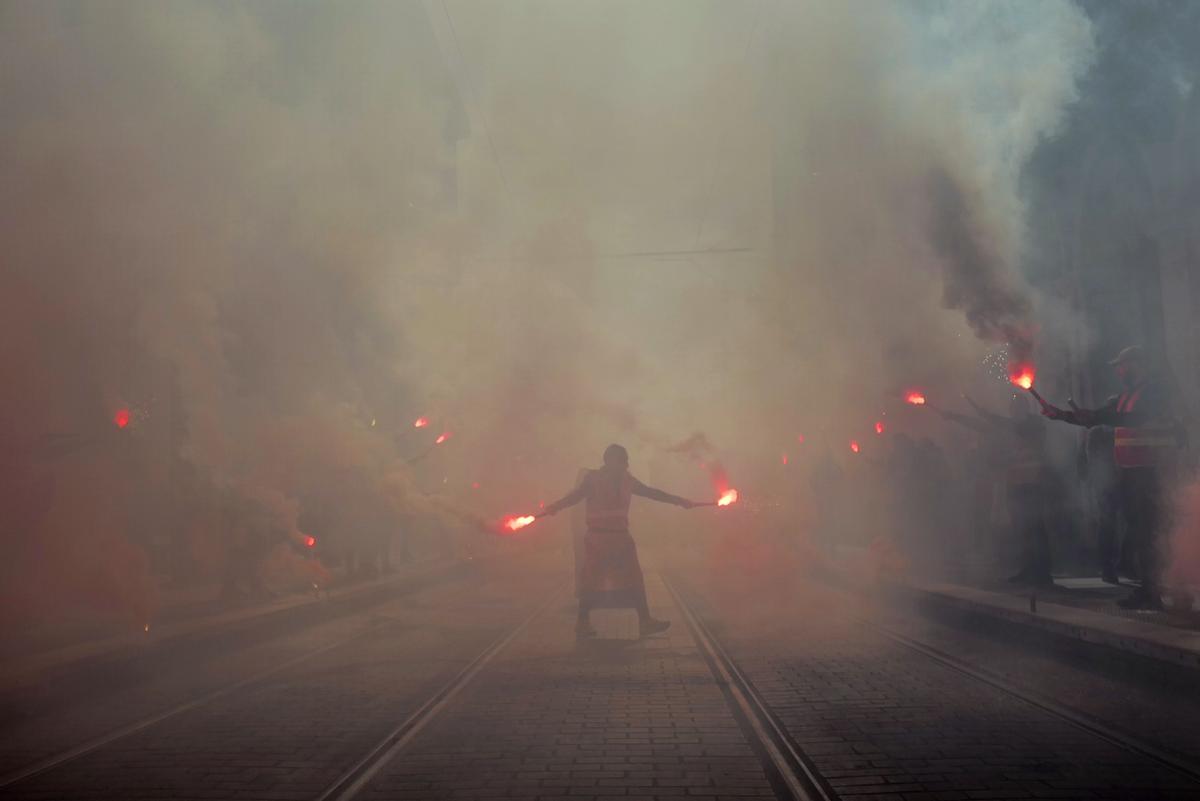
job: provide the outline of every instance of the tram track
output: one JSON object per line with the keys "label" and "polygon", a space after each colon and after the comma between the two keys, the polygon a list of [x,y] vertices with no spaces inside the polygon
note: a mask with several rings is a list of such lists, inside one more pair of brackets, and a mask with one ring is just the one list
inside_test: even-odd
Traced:
{"label": "tram track", "polygon": [[1041,711],[1120,748],[1151,760],[1195,781],[1200,782],[1200,763],[1175,755],[1092,717],[1069,708],[1050,699],[1017,687],[1006,680],[969,664],[931,645],[864,618],[856,618],[857,622],[907,649],[915,652],[945,667],[1001,692],[1007,696]]}
{"label": "tram track", "polygon": [[480,672],[510,644],[515,640],[548,608],[561,596],[561,589],[555,589],[549,597],[521,622],[506,634],[496,639],[452,678],[380,740],[360,759],[316,797],[316,801],[349,801],[357,796],[407,745],[466,689]]}
{"label": "tram track", "polygon": [[[832,801],[840,797],[821,775],[813,760],[788,732],[763,695],[689,601],[685,583],[673,583],[666,575],[663,580],[679,607],[716,680],[725,692],[731,707],[742,722],[744,730],[764,759],[764,765],[780,797],[803,801]],[[1018,687],[998,676],[990,674],[931,645],[860,616],[852,616],[853,622],[930,661],[1001,693],[1008,698],[1067,724],[1111,745],[1151,761],[1191,781],[1200,782],[1200,763],[1166,751],[1090,716]]]}
{"label": "tram track", "polygon": [[197,697],[174,705],[166,709],[113,729],[78,745],[63,750],[0,777],[0,790],[43,774],[172,719],[243,690],[254,687],[291,669],[350,644],[370,634],[378,631],[379,627],[369,622],[360,630],[331,642]]}
{"label": "tram track", "polygon": [[812,761],[789,735],[756,688],[704,622],[700,615],[694,611],[674,582],[665,575],[661,578],[683,614],[686,623],[713,675],[743,728],[764,761],[769,780],[780,795],[793,801],[833,801],[838,797],[820,775]]}
{"label": "tram track", "polygon": [[[392,773],[389,769],[418,738],[439,736],[430,730],[487,671],[563,594],[561,586],[537,600],[527,597],[488,627],[460,641],[453,662],[423,673],[420,682],[393,687],[390,671],[377,667],[376,691],[386,687],[390,705],[367,726],[360,727],[350,748],[326,764],[323,775],[294,783],[288,792],[318,801],[348,801],[368,794]],[[834,801],[844,789],[837,778],[823,776],[821,752],[806,753],[803,735],[790,732],[788,726],[795,724],[794,713],[784,708],[779,691],[770,689],[770,678],[760,690],[754,661],[740,666],[732,640],[727,646],[718,635],[722,630],[703,602],[703,596],[684,580],[661,576],[678,609],[697,649],[777,797],[797,801]],[[938,671],[950,670],[977,685],[1027,707],[1026,716],[1049,716],[1107,744],[1136,755],[1141,763],[1152,762],[1191,782],[1200,781],[1200,769],[1186,758],[1162,750],[1081,713],[1030,692],[915,637],[859,615],[845,615],[848,622],[919,656],[914,665],[936,664]],[[288,671],[339,649],[346,649],[351,663],[364,660],[364,653],[390,660],[391,649],[361,652],[353,645],[367,636],[407,622],[400,618],[381,617],[375,608],[368,617],[372,624],[222,687],[145,717],[0,777],[1,791],[55,771],[98,751],[110,762],[119,757],[120,748],[110,753],[104,749],[221,699],[268,684]],[[190,723],[166,729],[164,736],[194,728]],[[79,774],[67,771],[50,779],[76,781]],[[300,678],[313,671],[301,670]]]}
{"label": "tram track", "polygon": [[[405,624],[377,613],[382,604],[366,611],[362,625],[352,632],[239,679],[111,729],[106,732],[17,768],[0,777],[0,794],[19,791],[26,783],[65,768],[87,756],[96,754],[181,717],[242,693],[251,693],[318,658],[353,646],[371,636]],[[350,798],[381,768],[447,706],[471,681],[475,676],[562,593],[556,589],[546,601],[499,637],[492,640],[448,682],[419,704],[416,710],[347,770],[332,784],[313,796],[320,799]]]}

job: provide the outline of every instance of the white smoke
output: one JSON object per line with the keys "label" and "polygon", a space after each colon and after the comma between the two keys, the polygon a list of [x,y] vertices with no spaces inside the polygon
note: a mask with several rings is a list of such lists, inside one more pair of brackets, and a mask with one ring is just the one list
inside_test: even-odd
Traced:
{"label": "white smoke", "polygon": [[[353,542],[367,531],[420,527],[419,517],[458,527],[523,509],[561,490],[610,441],[628,439],[637,464],[662,444],[702,430],[717,444],[736,485],[770,471],[798,432],[822,427],[837,438],[868,425],[905,380],[948,384],[971,369],[982,351],[959,316],[941,308],[986,309],[994,297],[1028,297],[1017,271],[1025,245],[1020,174],[1041,137],[1053,136],[1091,58],[1090,28],[1079,9],[1067,2],[853,4],[835,3],[447,2],[453,36],[417,3],[219,5],[199,2],[13,3],[0,8],[0,218],[10,266],[0,278],[0,354],[6,374],[28,377],[2,389],[4,428],[18,441],[57,431],[101,431],[92,470],[136,491],[161,482],[199,537],[221,538],[220,516],[200,512],[230,492],[278,512],[278,529],[303,531],[307,511],[323,540]],[[52,516],[5,537],[82,544],[98,565],[125,551],[87,543],[136,540],[122,516],[146,496],[114,494],[77,470],[17,464],[14,474],[57,473],[76,507],[114,507],[97,539]],[[152,406],[174,397],[171,421],[149,413],[136,442],[177,442],[182,479],[122,451],[107,420],[119,404]],[[952,186],[963,235],[979,259],[949,260],[931,236],[933,175]],[[142,560],[121,556],[98,593],[151,583]],[[405,465],[432,437],[410,428],[419,413],[455,437],[417,464]],[[89,566],[84,558],[47,587],[67,593]],[[708,481],[698,470],[683,477],[697,493]],[[676,257],[630,254],[714,250]],[[1014,326],[1031,323],[1019,301]]]}

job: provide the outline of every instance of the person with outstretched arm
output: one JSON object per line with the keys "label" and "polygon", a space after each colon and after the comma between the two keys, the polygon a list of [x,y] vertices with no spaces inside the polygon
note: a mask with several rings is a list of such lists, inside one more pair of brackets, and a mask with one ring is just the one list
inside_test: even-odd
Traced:
{"label": "person with outstretched arm", "polygon": [[1042,413],[1048,418],[1083,427],[1108,426],[1114,429],[1114,460],[1118,468],[1117,485],[1118,506],[1128,525],[1127,533],[1132,539],[1142,581],[1140,587],[1119,603],[1125,608],[1162,610],[1160,541],[1166,518],[1166,475],[1172,467],[1181,443],[1180,427],[1174,419],[1168,395],[1162,385],[1151,376],[1140,348],[1127,346],[1111,363],[1122,385],[1122,392],[1100,408],[1084,409],[1069,401],[1070,409],[1066,410],[1042,401]]}
{"label": "person with outstretched arm", "polygon": [[579,638],[593,637],[596,633],[590,622],[590,611],[615,596],[625,598],[638,612],[640,636],[646,636],[665,631],[671,622],[651,618],[635,543],[629,532],[629,508],[633,495],[689,509],[700,504],[646,485],[630,474],[628,453],[624,447],[614,444],[605,449],[602,468],[587,471],[574,489],[561,499],[547,506],[539,516],[552,515],[585,500],[587,529],[584,539],[584,558],[579,577],[579,602],[576,632]]}

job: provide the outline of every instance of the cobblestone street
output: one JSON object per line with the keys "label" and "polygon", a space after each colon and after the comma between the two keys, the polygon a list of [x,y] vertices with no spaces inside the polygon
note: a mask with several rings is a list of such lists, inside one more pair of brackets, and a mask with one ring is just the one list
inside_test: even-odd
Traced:
{"label": "cobblestone street", "polygon": [[[977,661],[988,647],[958,633],[915,622],[905,635],[892,635],[905,616],[883,621],[836,589],[808,590],[802,601],[823,613],[805,616],[784,602],[771,614],[695,590],[700,575],[647,573],[651,607],[675,625],[664,635],[639,640],[632,611],[597,612],[598,638],[575,642],[574,605],[559,560],[544,560],[519,572],[499,565],[474,577],[450,579],[389,597],[366,610],[191,663],[106,691],[100,683],[84,701],[48,706],[37,693],[4,699],[10,713],[0,742],[5,798],[319,799],[330,798],[846,798],[896,801],[1023,798],[1200,799],[1200,782],[1190,773],[1196,741],[1155,748],[1152,733],[1104,727],[1105,701],[1118,691],[1110,684],[1089,693],[1089,676],[1043,666],[1047,682],[1071,682],[1096,704],[1080,711],[1085,726],[940,656],[957,643]],[[903,639],[915,630],[941,650],[927,652]]]}
{"label": "cobblestone street", "polygon": [[756,801],[1200,801],[1200,0],[23,0],[0,3],[0,801]]}

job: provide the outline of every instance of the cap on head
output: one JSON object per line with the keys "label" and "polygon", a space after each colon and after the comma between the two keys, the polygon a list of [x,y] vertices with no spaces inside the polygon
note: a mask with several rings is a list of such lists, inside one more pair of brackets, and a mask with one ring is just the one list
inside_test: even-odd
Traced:
{"label": "cap on head", "polygon": [[618,444],[611,444],[605,450],[603,456],[603,461],[606,466],[619,467],[628,467],[629,459],[627,450],[622,446]]}
{"label": "cap on head", "polygon": [[1142,349],[1136,346],[1129,346],[1120,351],[1114,359],[1110,361],[1110,365],[1115,366],[1128,363],[1135,362],[1140,364],[1144,362],[1144,355]]}

